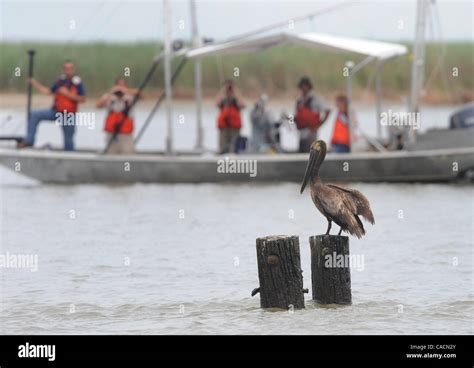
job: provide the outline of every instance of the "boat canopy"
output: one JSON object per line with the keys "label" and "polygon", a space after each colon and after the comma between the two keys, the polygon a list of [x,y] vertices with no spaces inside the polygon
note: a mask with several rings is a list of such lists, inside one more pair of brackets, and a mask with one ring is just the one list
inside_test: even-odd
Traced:
{"label": "boat canopy", "polygon": [[[186,57],[198,61],[202,58],[209,56],[242,53],[252,53],[287,44],[299,44],[303,46],[342,52],[359,54],[364,56],[363,60],[356,64],[351,61],[347,61],[345,65],[348,71],[346,81],[346,85],[349,107],[352,104],[352,80],[354,75],[365,66],[373,61],[377,63],[375,76],[376,94],[376,108],[377,136],[381,138],[381,126],[380,122],[381,110],[381,92],[380,71],[384,64],[389,60],[407,53],[407,49],[404,45],[377,41],[337,36],[314,32],[298,34],[289,33],[288,32],[258,37],[248,37],[237,39],[233,39],[217,43],[208,44],[203,46],[192,48],[185,51]],[[380,152],[386,149],[376,141],[371,140],[371,142]],[[350,125],[351,137],[354,136],[352,123]],[[197,105],[200,106],[202,102],[197,100]],[[351,121],[350,113],[351,109],[349,108],[349,121]],[[200,90],[197,86],[195,90]]]}
{"label": "boat canopy", "polygon": [[239,53],[249,53],[259,51],[286,44],[299,44],[311,47],[330,50],[348,52],[364,55],[381,60],[385,60],[402,55],[407,53],[407,49],[404,45],[363,39],[351,38],[311,32],[299,34],[283,33],[255,38],[248,38],[211,44],[191,49],[185,54],[189,58],[196,58],[214,55],[221,55]]}

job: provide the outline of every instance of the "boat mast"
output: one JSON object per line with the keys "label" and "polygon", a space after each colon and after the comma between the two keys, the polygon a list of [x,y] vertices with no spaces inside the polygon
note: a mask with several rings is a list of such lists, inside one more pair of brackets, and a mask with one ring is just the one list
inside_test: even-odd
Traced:
{"label": "boat mast", "polygon": [[352,84],[353,70],[355,65],[353,61],[347,61],[345,64],[345,68],[347,68],[347,80],[346,84],[347,104],[347,118],[349,126],[349,133],[350,145],[351,149],[353,148],[354,134],[354,129],[352,119]]}
{"label": "boat mast", "polygon": [[164,78],[165,98],[165,102],[167,125],[166,148],[166,153],[170,155],[173,151],[172,117],[172,98],[171,77],[172,35],[172,20],[171,5],[169,0],[163,0],[164,36]]}
{"label": "boat mast", "polygon": [[[411,93],[409,107],[409,111],[413,113],[419,113],[419,102],[424,80],[423,76],[424,72],[425,46],[425,34],[427,10],[429,5],[428,0],[418,0],[417,4],[415,36],[413,52],[412,70],[411,77]],[[410,139],[415,142],[416,139],[416,129],[410,129]]]}
{"label": "boat mast", "polygon": [[381,73],[382,63],[378,61],[376,68],[375,82],[376,102],[375,104],[376,108],[376,124],[377,139],[380,141],[382,138],[382,127],[381,123],[382,103],[382,94],[381,77]]}
{"label": "boat mast", "polygon": [[[194,77],[195,89],[196,111],[196,121],[197,125],[196,140],[196,150],[203,150],[203,139],[202,116],[202,65],[201,58],[196,58],[194,62]],[[190,0],[190,7],[192,27],[192,46],[197,47],[201,46],[201,40],[199,36],[197,19],[196,2],[195,0]]]}

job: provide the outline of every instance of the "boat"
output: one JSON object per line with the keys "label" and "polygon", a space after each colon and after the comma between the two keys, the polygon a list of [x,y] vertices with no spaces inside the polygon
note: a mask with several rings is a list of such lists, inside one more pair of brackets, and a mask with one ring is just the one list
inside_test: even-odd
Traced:
{"label": "boat", "polygon": [[[200,65],[202,58],[235,53],[252,53],[291,43],[319,49],[363,55],[364,59],[356,65],[348,61],[347,93],[351,102],[352,90],[352,80],[355,74],[368,64],[375,63],[377,81],[382,67],[395,58],[407,53],[407,48],[400,44],[353,38],[311,32],[302,34],[284,33],[238,37],[222,42],[201,45],[197,40],[191,48],[173,53],[171,46],[165,49],[165,83],[167,118],[167,152],[139,152],[128,155],[116,155],[84,150],[69,152],[51,149],[20,149],[0,147],[0,164],[18,173],[45,183],[72,184],[87,183],[104,184],[127,183],[178,183],[265,182],[283,181],[296,182],[301,181],[307,160],[307,154],[283,153],[267,155],[261,154],[218,155],[205,153],[202,147]],[[381,142],[381,95],[380,86],[377,82],[376,117],[377,115],[377,138],[364,137],[367,143],[366,151],[356,151],[346,154],[328,154],[322,173],[328,181],[391,182],[449,182],[472,178],[474,170],[474,149],[473,145],[474,129],[445,129],[452,139],[446,139],[446,134],[428,132],[412,139],[402,149],[390,151]],[[198,133],[195,151],[177,152],[172,149],[171,94],[170,59],[179,56],[195,62]],[[420,71],[417,62],[414,70],[415,80]],[[413,112],[417,109],[416,103],[412,102]],[[218,169],[224,164],[225,170]],[[430,138],[435,133],[436,139]],[[171,44],[169,39],[164,43]]]}
{"label": "boat", "polygon": [[[280,154],[276,155],[260,154],[256,155],[248,154],[221,156],[184,153],[169,156],[164,152],[154,152],[129,155],[106,155],[96,152],[65,152],[57,150],[11,149],[0,149],[0,164],[23,175],[45,183],[70,184],[91,183],[95,184],[156,183],[182,183],[263,182],[301,182],[308,158],[308,154]],[[418,151],[371,152],[343,154],[328,154],[321,173],[329,181],[352,182],[449,182],[472,178],[474,148],[465,148]],[[218,170],[221,166],[228,169]]]}

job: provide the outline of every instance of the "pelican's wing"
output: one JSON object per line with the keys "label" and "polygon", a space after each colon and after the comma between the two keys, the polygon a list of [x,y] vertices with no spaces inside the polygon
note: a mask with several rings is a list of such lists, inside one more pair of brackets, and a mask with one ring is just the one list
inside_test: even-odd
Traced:
{"label": "pelican's wing", "polygon": [[326,184],[330,187],[344,192],[348,194],[353,202],[356,208],[355,214],[360,215],[366,220],[372,224],[376,223],[375,222],[374,217],[370,207],[370,204],[366,197],[358,190],[350,189],[342,187],[332,184]]}
{"label": "pelican's wing", "polygon": [[[357,215],[357,209],[355,201],[351,198],[349,194],[335,188],[323,187],[315,202],[318,202],[324,210],[324,215],[329,217],[337,224],[347,230],[350,234],[360,238],[366,233]],[[338,192],[332,194],[329,192]]]}

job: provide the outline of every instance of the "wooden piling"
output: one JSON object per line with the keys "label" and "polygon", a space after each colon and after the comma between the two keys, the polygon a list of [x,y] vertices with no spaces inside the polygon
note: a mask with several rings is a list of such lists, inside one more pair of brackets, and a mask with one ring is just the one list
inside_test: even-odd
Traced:
{"label": "wooden piling", "polygon": [[259,280],[260,286],[251,293],[254,295],[260,291],[260,304],[262,308],[278,308],[287,309],[291,308],[298,309],[304,308],[304,295],[303,282],[300,257],[299,236],[289,236],[280,235],[256,238],[256,244]]}
{"label": "wooden piling", "polygon": [[327,235],[318,235],[309,238],[311,251],[312,293],[312,299],[321,304],[351,304],[351,285],[349,259],[349,239],[347,236]]}

